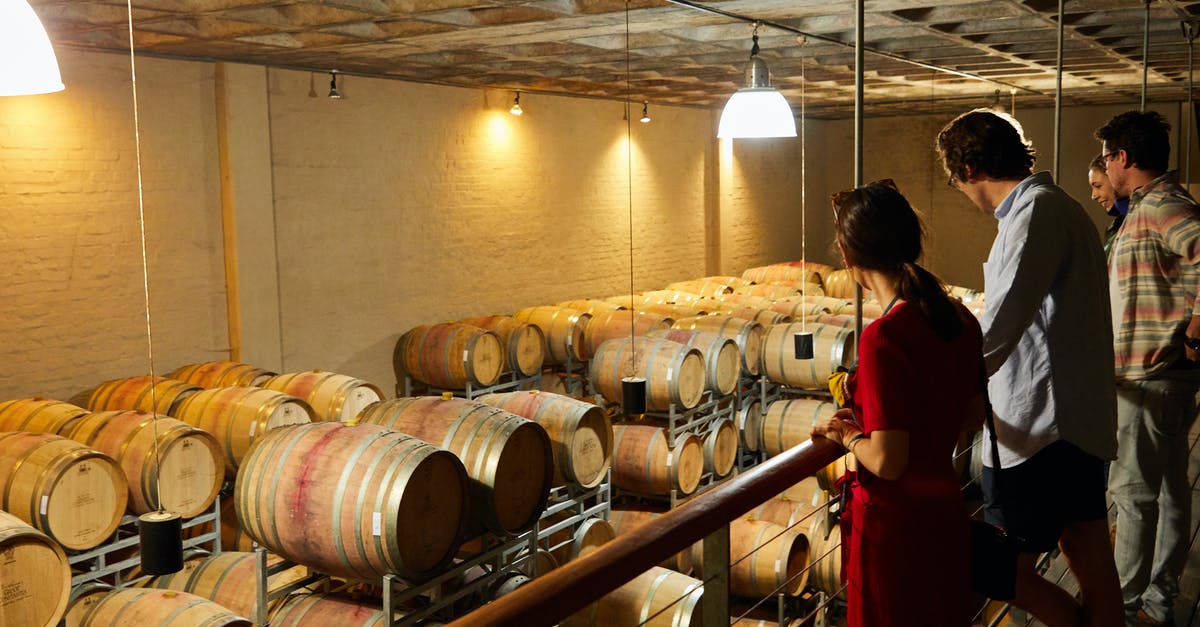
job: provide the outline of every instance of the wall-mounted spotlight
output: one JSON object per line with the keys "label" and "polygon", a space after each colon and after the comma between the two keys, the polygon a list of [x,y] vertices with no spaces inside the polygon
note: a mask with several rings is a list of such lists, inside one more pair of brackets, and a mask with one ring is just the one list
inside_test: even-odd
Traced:
{"label": "wall-mounted spotlight", "polygon": [[330,91],[329,89],[328,98],[333,99],[341,99],[342,97],[338,89],[337,82],[337,70],[331,70]]}
{"label": "wall-mounted spotlight", "polygon": [[508,112],[513,115],[519,116],[523,114],[523,110],[520,104],[520,92],[516,90],[513,103]]}
{"label": "wall-mounted spotlight", "polygon": [[648,113],[648,103],[645,101],[643,101],[643,108],[642,115],[640,119],[640,123],[647,123],[651,122],[651,118]]}

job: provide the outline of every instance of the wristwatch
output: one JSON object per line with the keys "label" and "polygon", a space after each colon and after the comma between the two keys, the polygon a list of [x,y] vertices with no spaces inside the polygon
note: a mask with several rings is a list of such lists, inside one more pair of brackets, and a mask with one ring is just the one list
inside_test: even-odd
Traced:
{"label": "wristwatch", "polygon": [[1200,350],[1200,338],[1196,338],[1185,336],[1183,341],[1186,347],[1193,350]]}

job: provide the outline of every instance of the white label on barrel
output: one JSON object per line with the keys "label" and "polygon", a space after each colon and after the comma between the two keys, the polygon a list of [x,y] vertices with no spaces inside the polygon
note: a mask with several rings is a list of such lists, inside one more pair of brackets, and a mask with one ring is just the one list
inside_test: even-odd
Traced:
{"label": "white label on barrel", "polygon": [[40,502],[40,515],[46,515],[47,511],[48,503],[48,495],[42,495]]}
{"label": "white label on barrel", "polygon": [[377,537],[381,535],[381,512],[372,512],[372,531],[373,535]]}
{"label": "white label on barrel", "polygon": [[462,359],[464,363],[468,363],[468,351],[464,349]]}
{"label": "white label on barrel", "polygon": [[256,421],[250,423],[249,434],[249,436],[253,437],[256,431],[257,423]]}

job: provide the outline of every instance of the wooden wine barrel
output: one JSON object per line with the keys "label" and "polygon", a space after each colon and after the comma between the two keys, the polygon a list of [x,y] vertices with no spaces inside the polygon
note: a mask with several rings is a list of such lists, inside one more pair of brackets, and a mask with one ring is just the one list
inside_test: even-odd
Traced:
{"label": "wooden wine barrel", "polygon": [[654,313],[626,310],[597,313],[589,322],[585,332],[584,340],[590,354],[594,356],[598,353],[601,344],[605,341],[628,338],[632,335],[643,336],[654,330],[669,329],[675,320]]}
{"label": "wooden wine barrel", "polygon": [[[257,563],[255,554],[251,552],[224,551],[217,554],[205,556],[198,560],[181,576],[175,575],[153,587],[184,591],[212,601],[242,616],[257,618],[258,605],[256,575]],[[303,568],[290,568],[281,572],[268,576],[268,590],[276,590],[304,577]],[[268,555],[268,568],[284,561],[279,556]],[[280,598],[268,603],[268,613],[272,612],[284,600]]]}
{"label": "wooden wine barrel", "polygon": [[534,421],[542,426],[550,437],[554,460],[554,485],[571,483],[590,489],[602,482],[611,465],[613,436],[611,422],[601,407],[589,402],[580,401],[564,395],[533,390],[485,395],[476,400]]}
{"label": "wooden wine barrel", "polygon": [[752,399],[738,410],[736,422],[741,441],[743,447],[752,452],[758,452],[760,448],[762,413],[760,401],[756,399]]}
{"label": "wooden wine barrel", "polygon": [[262,381],[277,374],[248,364],[230,361],[213,361],[188,365],[180,367],[169,375],[173,379],[190,383],[206,389],[225,387],[251,387],[259,385]]}
{"label": "wooden wine barrel", "polygon": [[733,469],[736,462],[738,449],[738,433],[733,421],[729,419],[720,419],[713,423],[703,437],[704,465],[705,472],[713,473],[718,478],[728,476]]}
{"label": "wooden wine barrel", "polygon": [[71,587],[71,571],[64,551],[47,536],[13,515],[0,511],[0,583],[4,595],[0,601],[0,625],[33,627],[55,627],[66,611]]}
{"label": "wooden wine barrel", "polygon": [[0,431],[26,431],[57,434],[73,422],[89,414],[89,411],[69,403],[35,398],[0,402]]}
{"label": "wooden wine barrel", "polygon": [[527,548],[518,553],[513,563],[521,563],[521,560],[525,560],[521,567],[523,572],[531,578],[539,577],[557,568],[559,565],[557,561],[549,551],[538,547],[531,558],[525,557],[529,555]]}
{"label": "wooden wine barrel", "polygon": [[800,292],[793,298],[799,298],[802,294],[810,297],[817,296],[824,296],[824,290],[820,283],[811,281],[807,282],[792,280],[778,280],[762,284],[764,285],[777,286],[796,289]]}
{"label": "wooden wine barrel", "polygon": [[[863,318],[876,319],[883,316],[883,312],[882,307],[877,301],[867,299],[864,295],[864,300],[862,304]],[[853,300],[844,300],[840,302],[840,306],[830,306],[831,313],[843,315],[854,316],[855,312],[855,306]]]}
{"label": "wooden wine barrel", "polygon": [[[762,297],[773,301],[776,300],[797,297],[806,291],[804,288],[780,283],[758,283],[737,288],[733,293]],[[810,294],[816,289],[820,289],[815,287],[808,290]]]}
{"label": "wooden wine barrel", "polygon": [[115,589],[112,585],[95,581],[91,581],[71,589],[66,611],[62,619],[61,627],[80,627],[84,618],[99,601]]}
{"label": "wooden wine barrel", "polygon": [[183,401],[202,388],[198,386],[169,378],[142,376],[104,382],[94,390],[88,399],[87,408],[93,411],[118,410],[134,410],[175,416],[174,410]]}
{"label": "wooden wine barrel", "polygon": [[814,474],[820,488],[825,491],[832,492],[838,489],[836,483],[845,474],[852,459],[852,455],[846,454],[821,469]]}
{"label": "wooden wine barrel", "polygon": [[606,311],[610,311],[628,308],[613,302],[607,300],[593,299],[576,299],[557,303],[557,307],[572,309],[592,315]]}
{"label": "wooden wine barrel", "polygon": [[637,493],[653,495],[667,495],[673,489],[683,495],[691,494],[699,484],[703,473],[703,451],[699,438],[694,435],[682,435],[672,449],[667,441],[665,432],[661,428],[644,425],[614,425],[614,458],[612,470],[612,484],[617,487]]}
{"label": "wooden wine barrel", "polygon": [[748,307],[762,309],[769,309],[774,301],[759,296],[737,293],[730,293],[718,297],[718,301],[730,305],[736,305],[740,307]]}
{"label": "wooden wine barrel", "polygon": [[[271,619],[271,627],[388,627],[390,623],[378,603],[355,599],[330,593],[298,593],[287,597]],[[418,621],[416,625],[427,626],[442,625],[435,621]],[[397,621],[404,616],[396,615]]]}
{"label": "wooden wine barrel", "polygon": [[704,593],[703,584],[698,580],[661,567],[653,567],[561,623],[565,627],[608,627],[634,625],[641,627],[699,627],[701,623],[701,600]]}
{"label": "wooden wine barrel", "polygon": [[793,320],[787,315],[768,308],[748,307],[742,307],[730,310],[727,315],[752,321],[767,327],[777,324],[786,324]]}
{"label": "wooden wine barrel", "polygon": [[[548,535],[548,546],[557,564],[562,565],[579,558],[584,557],[615,538],[616,534],[610,523],[602,518],[592,517],[582,521],[576,526],[570,526]],[[566,518],[566,516],[554,516],[543,525],[547,527]]]}
{"label": "wooden wine barrel", "polygon": [[646,303],[637,306],[637,314],[650,313],[665,317],[673,321],[680,318],[706,315],[711,312],[711,308],[705,305],[705,301],[697,301],[693,304]]}
{"label": "wooden wine barrel", "polygon": [[328,574],[355,579],[377,579],[389,572],[408,578],[421,578],[449,563],[464,531],[468,489],[465,469],[455,456],[412,437],[373,425],[348,426],[344,423],[322,422],[280,428],[269,432],[255,444],[236,479],[235,506],[240,525],[260,544],[275,553]]}
{"label": "wooden wine barrel", "polygon": [[[782,592],[796,597],[804,589],[808,575],[805,569],[809,562],[809,544],[805,535],[794,529],[790,530],[771,522],[740,517],[729,524],[730,544],[730,593],[755,598]],[[692,546],[694,567],[703,570],[702,542]]]}
{"label": "wooden wine barrel", "polygon": [[808,477],[791,486],[775,497],[782,500],[808,504],[818,506],[828,500],[829,495],[821,490],[818,482],[815,477]]}
{"label": "wooden wine barrel", "polygon": [[[222,551],[250,552],[256,548],[254,539],[250,537],[240,525],[237,518],[232,495],[222,496],[219,514],[219,520]],[[183,529],[184,538],[193,538],[212,531],[212,523],[204,523]]]}
{"label": "wooden wine barrel", "polygon": [[128,588],[111,592],[95,603],[82,619],[81,627],[151,626],[160,627],[251,627],[251,621],[237,615],[213,602],[185,592],[157,589]]}
{"label": "wooden wine barrel", "polygon": [[[839,366],[849,367],[856,357],[854,329],[844,329],[817,324],[792,323],[784,325],[775,325],[769,328],[763,342],[763,369],[769,380],[793,387],[815,390],[827,389],[828,378]],[[794,335],[803,331],[812,333],[813,349],[813,359],[796,359]]]}
{"label": "wooden wine barrel", "polygon": [[736,389],[741,373],[740,355],[736,342],[727,337],[712,332],[680,329],[654,330],[646,334],[649,337],[666,339],[696,349],[700,352],[705,364],[705,387],[719,396],[725,396],[733,393]]}
{"label": "wooden wine barrel", "polygon": [[602,299],[605,302],[615,305],[621,309],[633,309],[642,305],[645,301],[641,295],[622,294]]}
{"label": "wooden wine barrel", "polygon": [[569,308],[550,306],[542,306],[523,309],[515,313],[513,317],[516,321],[531,324],[538,327],[546,338],[547,349],[545,361],[545,365],[561,365],[566,363],[569,359],[577,363],[589,361],[590,355],[584,342],[586,329],[592,317],[592,314]]}
{"label": "wooden wine barrel", "polygon": [[798,532],[807,533],[811,518],[816,515],[826,515],[823,510],[819,511],[811,501],[805,502],[778,497],[766,501],[746,514],[746,519],[767,521],[788,529],[794,529]]}
{"label": "wooden wine barrel", "polygon": [[359,421],[380,426],[411,435],[455,454],[463,462],[470,478],[471,514],[488,529],[499,534],[516,533],[532,526],[546,507],[554,475],[553,451],[546,430],[536,423],[499,408],[471,400],[427,396],[387,400],[369,407],[360,414]]}
{"label": "wooden wine barrel", "polygon": [[0,432],[0,478],[3,490],[0,509],[9,512],[52,538],[66,549],[85,550],[101,544],[115,531],[125,510],[128,497],[126,483],[120,469],[112,459],[82,444],[56,435],[21,432]]}
{"label": "wooden wine barrel", "polygon": [[220,447],[213,435],[173,418],[135,411],[97,412],[75,421],[61,435],[91,447],[114,459],[123,471],[128,487],[128,508],[139,514],[155,511],[161,508],[187,518],[197,516],[209,508],[218,493],[224,478],[224,464]]}
{"label": "wooden wine barrel", "polygon": [[686,291],[670,290],[650,290],[652,291],[643,292],[640,297],[642,303],[688,304],[693,303],[700,299],[700,295]]}
{"label": "wooden wine barrel", "polygon": [[399,380],[406,376],[441,389],[464,389],[469,385],[485,388],[497,382],[504,366],[504,352],[497,334],[470,325],[455,323],[416,326],[400,337],[394,349],[393,358],[394,371]]}
{"label": "wooden wine barrel", "polygon": [[[825,313],[806,320],[810,324],[819,324],[849,330],[853,330],[856,323],[853,314],[833,314]],[[864,317],[863,322],[864,328],[875,320],[874,318]]]}
{"label": "wooden wine barrel", "polygon": [[826,295],[834,298],[851,299],[855,297],[855,287],[856,283],[850,271],[846,269],[840,269],[831,272],[823,278],[823,285]]}
{"label": "wooden wine barrel", "polygon": [[706,297],[711,297],[723,294],[732,293],[735,288],[750,284],[738,277],[721,277],[715,276],[692,280],[673,283],[666,285],[668,290],[687,292]]}
{"label": "wooden wine barrel", "polygon": [[260,387],[276,391],[305,400],[315,413],[316,419],[330,421],[345,421],[357,416],[362,409],[382,399],[384,394],[379,387],[363,380],[344,375],[318,371],[293,373],[277,375],[261,382]]}
{"label": "wooden wine barrel", "polygon": [[[636,529],[658,517],[662,513],[646,510],[623,507],[618,509],[614,507],[610,514],[610,523],[617,536],[636,533]],[[692,549],[688,547],[658,565],[674,570],[682,574],[688,575],[693,574]]]}
{"label": "wooden wine barrel", "polygon": [[[156,576],[142,575],[142,567],[140,563],[131,568],[124,579],[136,587],[167,589],[171,589],[189,592],[185,587],[186,582],[196,568],[206,559],[212,555],[209,551],[194,548],[183,550],[183,566],[178,572]],[[134,549],[141,549],[139,545]]]}
{"label": "wooden wine barrel", "polygon": [[822,420],[832,417],[837,409],[833,403],[814,399],[799,398],[774,401],[769,405],[761,423],[759,441],[761,448],[769,456],[775,456],[810,439],[813,426]]}
{"label": "wooden wine barrel", "polygon": [[813,587],[831,595],[836,595],[842,588],[841,574],[842,564],[841,530],[839,525],[829,525],[829,516],[814,516],[807,535],[809,543],[809,552],[812,565],[808,574],[809,582]]}
{"label": "wooden wine barrel", "polygon": [[529,377],[540,373],[545,360],[546,340],[540,328],[531,324],[518,322],[509,316],[492,315],[463,319],[458,322],[483,328],[496,334],[504,351],[504,372],[514,372],[521,377]]}
{"label": "wooden wine barrel", "polygon": [[716,333],[734,340],[738,346],[741,353],[743,373],[750,376],[758,376],[760,372],[763,339],[765,331],[762,325],[755,322],[732,316],[717,315],[719,316],[703,316],[677,320],[673,326],[678,329],[708,331]]}
{"label": "wooden wine barrel", "polygon": [[666,339],[638,337],[611,340],[601,345],[589,366],[589,379],[595,388],[607,399],[614,401],[622,399],[621,379],[632,376],[646,379],[646,406],[648,411],[667,411],[673,406],[684,410],[696,407],[703,398],[705,381],[705,365],[700,351]]}
{"label": "wooden wine barrel", "polygon": [[822,298],[804,297],[800,298],[777,300],[770,306],[771,310],[790,316],[794,321],[832,312],[826,299]]}
{"label": "wooden wine barrel", "polygon": [[573,376],[562,373],[544,371],[541,377],[539,386],[541,391],[553,393],[588,402],[592,398],[585,389],[586,385],[582,377],[577,375]]}
{"label": "wooden wine barrel", "polygon": [[272,390],[247,387],[229,387],[201,391],[182,401],[174,415],[181,421],[204,430],[215,437],[222,449],[226,476],[233,479],[240,463],[256,440],[271,430],[282,426],[307,423],[313,420],[312,410],[303,400]]}
{"label": "wooden wine barrel", "polygon": [[743,272],[742,278],[755,283],[768,283],[774,281],[799,281],[822,284],[822,274],[829,271],[830,267],[824,264],[809,262],[795,261],[750,268]]}

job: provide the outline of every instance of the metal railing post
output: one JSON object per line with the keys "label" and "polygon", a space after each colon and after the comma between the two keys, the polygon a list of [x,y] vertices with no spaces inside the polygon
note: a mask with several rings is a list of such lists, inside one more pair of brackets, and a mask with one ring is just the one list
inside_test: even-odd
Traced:
{"label": "metal railing post", "polygon": [[727,523],[703,539],[703,558],[701,579],[704,583],[704,593],[701,600],[704,627],[728,627],[730,623],[729,593],[730,547],[729,525]]}

